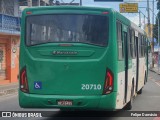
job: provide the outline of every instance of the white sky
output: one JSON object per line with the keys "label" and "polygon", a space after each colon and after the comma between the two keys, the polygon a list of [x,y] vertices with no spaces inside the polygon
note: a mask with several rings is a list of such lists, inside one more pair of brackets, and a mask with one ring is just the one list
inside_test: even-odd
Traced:
{"label": "white sky", "polygon": [[[101,7],[112,8],[116,10],[117,11],[119,11],[119,4],[124,2],[94,2],[94,0],[82,0],[82,5],[85,6],[90,6]],[[139,14],[137,13],[124,13],[126,14],[122,14],[131,20],[133,22],[138,25],[139,25]],[[138,3],[138,6],[141,7],[147,7],[147,3],[146,1],[148,0],[124,0],[125,2],[134,3]],[[141,23],[143,28],[144,23],[147,23],[147,19],[144,20],[144,16],[143,14],[145,14],[147,16],[148,16],[146,10],[146,8],[139,8],[141,12],[142,11],[143,13],[142,15],[141,13]],[[156,15],[158,11],[157,10],[157,1],[155,1],[154,4],[154,12]],[[149,5],[152,10],[152,2],[149,2]],[[65,2],[69,2],[73,0],[71,0],[62,0]],[[81,0],[77,0],[73,1],[78,3]],[[152,17],[152,13],[150,10],[150,16]],[[135,2],[137,1],[142,1],[140,2]],[[151,19],[151,24],[152,22],[152,18]],[[59,0],[60,2],[62,1],[60,0]],[[151,1],[153,0],[149,0]]]}
{"label": "white sky", "polygon": [[[95,2],[93,1],[95,0],[82,0],[82,5],[85,6],[100,7],[112,8],[119,12],[119,4],[124,2]],[[145,14],[145,16],[148,16],[146,10],[147,4],[147,0],[125,0],[123,1],[125,2],[132,3],[130,2],[134,3],[138,3],[139,9],[141,12],[142,10],[143,15],[142,13],[141,15],[141,19],[142,29],[144,25],[145,24],[147,23],[147,19],[144,20],[144,16],[143,14]],[[138,25],[139,25],[139,14],[137,13],[123,13],[124,17],[125,16],[133,22]],[[156,15],[158,11],[157,10],[157,1],[155,0],[154,5],[154,12]],[[73,1],[71,0],[58,0],[61,2],[68,2],[66,3]],[[81,1],[79,0],[74,0],[75,3],[79,3]],[[152,2],[149,2],[149,5],[152,10]],[[152,12],[150,11],[151,20],[150,20],[152,24]],[[155,15],[154,17],[154,23],[155,21]],[[153,0],[148,0],[150,1],[151,1]],[[139,1],[141,2],[138,2]],[[142,7],[144,8],[141,8]]]}

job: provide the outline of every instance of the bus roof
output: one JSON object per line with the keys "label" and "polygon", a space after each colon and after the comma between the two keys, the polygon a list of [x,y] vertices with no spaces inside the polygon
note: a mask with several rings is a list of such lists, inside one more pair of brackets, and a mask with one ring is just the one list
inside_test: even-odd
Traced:
{"label": "bus roof", "polygon": [[114,13],[119,17],[117,18],[121,18],[121,19],[125,24],[129,25],[138,32],[143,33],[141,34],[145,34],[144,30],[143,30],[136,25],[136,24],[132,22],[127,18],[117,11],[111,8],[97,7],[80,6],[49,6],[45,7],[47,6],[44,6],[40,7],[35,7],[25,8],[23,12],[24,13],[26,13],[28,11],[36,11],[43,10],[41,11],[46,10],[55,10],[53,9],[57,10],[61,10],[65,9],[65,10],[69,9],[67,10],[73,10],[71,9],[76,10],[89,10],[100,11],[104,12],[103,11],[105,12],[106,11]]}
{"label": "bus roof", "polygon": [[76,10],[74,9],[79,10],[92,10],[101,11],[105,10],[110,11],[115,11],[111,8],[107,8],[99,7],[95,7],[81,6],[49,6],[45,7],[47,6],[43,6],[41,7],[35,7],[25,8],[24,11],[32,10],[30,11],[35,10],[44,10],[57,9],[57,10],[62,9],[71,9],[69,10],[73,9]]}

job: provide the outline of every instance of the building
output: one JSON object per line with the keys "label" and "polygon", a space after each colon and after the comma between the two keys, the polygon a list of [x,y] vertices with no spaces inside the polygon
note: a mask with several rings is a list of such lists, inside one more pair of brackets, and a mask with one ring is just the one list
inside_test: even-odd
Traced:
{"label": "building", "polygon": [[144,27],[144,29],[146,33],[148,38],[150,38],[151,41],[153,37],[153,26],[154,28],[153,24],[150,24],[150,28],[151,30],[149,35],[148,25],[146,24]]}
{"label": "building", "polygon": [[50,1],[54,1],[52,0],[19,0],[19,5],[22,6],[30,6],[28,5],[35,6],[48,6],[49,5],[49,1],[52,2]]}
{"label": "building", "polygon": [[9,83],[18,82],[17,75],[18,77],[19,59],[19,52],[20,34],[20,26],[19,9],[18,0],[0,0],[0,39],[0,85]]}
{"label": "building", "polygon": [[[149,53],[150,51],[149,56],[149,63],[152,68],[152,64],[154,63],[156,66],[158,63],[158,46],[156,42],[156,40],[157,39],[153,38],[153,33],[154,35],[153,30],[154,25],[152,24],[150,24],[151,32],[150,31],[150,35],[149,37],[148,25],[145,25],[144,29],[150,41],[150,43],[153,39],[154,43],[153,45],[152,43],[152,48],[154,44],[153,52],[153,55],[150,48]],[[153,59],[152,58],[153,56]],[[152,62],[153,60],[153,63]]]}
{"label": "building", "polygon": [[53,0],[0,0],[0,85],[11,83],[15,83],[18,82],[19,66],[19,54],[20,36],[20,20],[21,12],[20,7],[22,7],[22,11],[25,7],[32,6],[43,6],[54,5],[53,2]]}

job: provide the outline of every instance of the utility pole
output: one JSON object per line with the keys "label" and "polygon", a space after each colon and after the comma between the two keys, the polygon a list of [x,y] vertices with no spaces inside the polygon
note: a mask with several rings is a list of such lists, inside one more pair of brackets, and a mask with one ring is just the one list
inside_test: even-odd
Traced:
{"label": "utility pole", "polygon": [[160,34],[159,31],[160,33],[159,26],[159,17],[157,15],[158,23],[158,71],[159,73],[160,61],[160,40],[159,42],[160,38]]}
{"label": "utility pole", "polygon": [[139,9],[139,26],[141,29],[141,14]]}
{"label": "utility pole", "polygon": [[[152,23],[154,26],[154,0],[152,2]],[[152,30],[152,41],[154,41],[153,32]]]}
{"label": "utility pole", "polygon": [[153,41],[151,39],[151,32],[150,19],[150,13],[149,8],[150,10],[149,5],[149,0],[147,0],[147,6],[148,20],[148,34],[149,38],[151,41],[151,48],[152,56],[151,54],[152,58],[152,69],[154,66],[154,60],[153,56],[154,52]]}
{"label": "utility pole", "polygon": [[80,6],[82,6],[82,0],[80,0]]}
{"label": "utility pole", "polygon": [[145,24],[145,14],[144,16],[144,26]]}
{"label": "utility pole", "polygon": [[[152,2],[152,33],[151,31],[152,35],[151,38],[152,36],[152,58],[154,54],[154,41],[153,32],[154,18],[154,0]],[[154,59],[152,59],[152,67],[154,67]]]}
{"label": "utility pole", "polygon": [[36,1],[38,2],[38,6],[42,6],[40,4],[40,0]]}
{"label": "utility pole", "polygon": [[28,6],[28,7],[32,7],[32,0],[27,0]]}

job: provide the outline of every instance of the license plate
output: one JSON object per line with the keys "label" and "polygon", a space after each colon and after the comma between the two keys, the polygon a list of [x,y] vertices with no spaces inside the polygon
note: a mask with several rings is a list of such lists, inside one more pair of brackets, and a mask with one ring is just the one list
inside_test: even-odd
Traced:
{"label": "license plate", "polygon": [[58,105],[65,106],[72,106],[73,102],[70,100],[58,100],[57,103]]}

